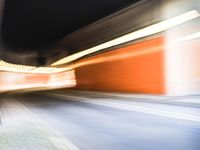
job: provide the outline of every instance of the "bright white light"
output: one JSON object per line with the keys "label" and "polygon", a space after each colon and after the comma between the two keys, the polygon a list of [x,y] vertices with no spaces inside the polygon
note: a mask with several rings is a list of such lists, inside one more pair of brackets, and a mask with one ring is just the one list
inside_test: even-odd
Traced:
{"label": "bright white light", "polygon": [[59,73],[41,75],[37,74],[23,74],[6,72],[0,74],[0,93],[2,92],[20,90],[26,91],[43,90],[51,89],[64,88],[75,87],[76,85],[75,71],[73,70],[68,71]]}
{"label": "bright white light", "polygon": [[56,73],[63,72],[69,70],[71,70],[71,68],[64,68],[48,67],[40,67],[32,66],[20,65],[16,64],[8,63],[4,61],[0,60],[0,71],[9,71],[13,72],[26,73],[36,73],[47,74]]}
{"label": "bright white light", "polygon": [[63,64],[68,63],[72,61],[76,60],[84,56],[101,50],[127,42],[134,40],[151,35],[161,32],[186,22],[191,20],[200,16],[199,12],[197,10],[193,10],[182,14],[157,23],[146,27],[136,31],[130,33],[112,40],[99,45],[82,51],[69,56],[62,59],[52,64],[52,66],[60,65]]}
{"label": "bright white light", "polygon": [[182,37],[177,40],[177,42],[183,42],[188,41],[195,40],[200,38],[200,32],[195,32],[197,33],[193,33],[189,35]]}

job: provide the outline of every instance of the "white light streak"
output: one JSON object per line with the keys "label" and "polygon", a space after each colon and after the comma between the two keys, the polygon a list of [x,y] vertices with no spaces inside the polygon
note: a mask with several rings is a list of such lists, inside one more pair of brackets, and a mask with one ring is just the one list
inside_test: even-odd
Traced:
{"label": "white light streak", "polygon": [[196,32],[191,34],[190,34],[186,36],[182,37],[177,40],[177,42],[183,42],[188,41],[195,40],[200,38],[200,32]]}
{"label": "white light streak", "polygon": [[136,31],[130,33],[117,38],[112,40],[96,46],[82,51],[66,57],[52,64],[52,66],[60,65],[68,63],[78,59],[84,56],[101,50],[114,46],[127,42],[131,41],[144,37],[149,36],[154,34],[159,33],[171,28],[189,21],[196,18],[200,16],[199,12],[197,10],[193,10],[182,14],[168,19],[157,23],[146,27]]}
{"label": "white light streak", "polygon": [[46,74],[57,73],[67,71],[72,69],[70,68],[64,68],[48,67],[40,67],[32,66],[20,65],[16,64],[8,63],[2,60],[0,60],[0,71],[8,71],[12,72],[25,73],[33,73]]}

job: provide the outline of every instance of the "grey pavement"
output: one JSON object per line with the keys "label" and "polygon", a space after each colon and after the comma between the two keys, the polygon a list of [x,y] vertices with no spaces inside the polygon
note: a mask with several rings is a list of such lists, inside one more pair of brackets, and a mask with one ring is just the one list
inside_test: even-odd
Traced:
{"label": "grey pavement", "polygon": [[0,103],[1,101],[0,113],[1,119],[2,121],[0,127],[0,150],[78,150],[78,148],[74,145],[67,139],[52,129],[36,116],[25,107],[21,104],[12,98],[11,97],[7,98],[1,98]]}

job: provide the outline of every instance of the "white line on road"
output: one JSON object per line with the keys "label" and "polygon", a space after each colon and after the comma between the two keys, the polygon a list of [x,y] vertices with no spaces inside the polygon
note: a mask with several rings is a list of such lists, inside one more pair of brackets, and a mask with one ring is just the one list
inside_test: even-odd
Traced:
{"label": "white line on road", "polygon": [[133,105],[122,104],[120,103],[107,101],[99,100],[94,100],[87,98],[75,96],[67,95],[63,95],[55,93],[49,93],[50,95],[63,98],[65,99],[67,98],[71,98],[67,100],[74,101],[76,101],[94,104],[105,106],[122,109],[125,110],[141,112],[149,114],[155,115],[172,118],[186,120],[197,122],[200,122],[200,115],[196,115],[184,114],[184,112],[174,112],[161,110],[150,108]]}

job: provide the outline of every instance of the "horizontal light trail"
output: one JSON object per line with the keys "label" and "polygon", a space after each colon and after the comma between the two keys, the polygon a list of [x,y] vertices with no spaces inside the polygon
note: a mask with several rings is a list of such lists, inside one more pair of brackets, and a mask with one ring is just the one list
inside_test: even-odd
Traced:
{"label": "horizontal light trail", "polygon": [[65,64],[71,62],[89,54],[102,50],[107,48],[121,44],[135,40],[141,38],[149,36],[154,34],[159,33],[171,28],[189,21],[196,18],[200,16],[199,12],[197,10],[193,10],[182,14],[165,20],[154,24],[130,33],[117,38],[99,45],[93,47],[82,51],[66,57],[55,62],[50,66],[55,66]]}
{"label": "horizontal light trail", "polygon": [[126,54],[121,54],[121,53],[117,55],[103,56],[105,57],[96,58],[92,60],[86,60],[82,62],[74,63],[76,64],[68,65],[72,68],[76,68],[82,66],[88,65],[101,63],[104,62],[108,62],[117,60],[124,59],[132,57],[137,57],[150,54],[162,51],[163,49],[163,47],[161,46],[156,46],[158,47],[150,48],[143,50],[134,52],[124,53]]}
{"label": "horizontal light trail", "polygon": [[123,104],[115,102],[110,102],[110,101],[105,99],[105,101],[103,100],[95,100],[82,97],[67,95],[63,95],[55,93],[49,93],[50,95],[63,98],[72,101],[77,101],[82,102],[99,105],[115,108],[117,108],[125,110],[140,112],[165,117],[177,119],[192,121],[196,122],[200,122],[200,116],[192,115],[188,114],[184,114],[184,112],[176,112],[161,110],[150,108],[140,106],[132,105]]}
{"label": "horizontal light trail", "polygon": [[186,36],[180,37],[182,38],[177,39],[177,42],[184,42],[194,40],[200,39],[200,32],[194,32],[196,33],[192,33]]}
{"label": "horizontal light trail", "polygon": [[67,71],[72,69],[70,68],[65,68],[67,67],[63,68],[49,67],[42,67],[30,66],[15,64],[9,63],[2,60],[0,60],[0,71],[7,71],[21,73],[28,73],[43,74],[49,74],[62,72]]}

